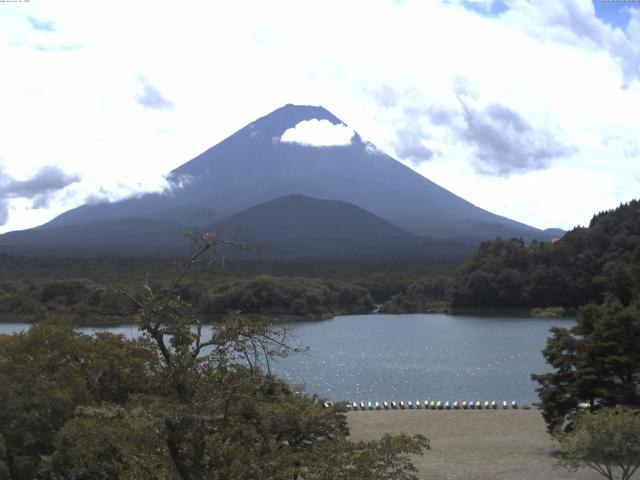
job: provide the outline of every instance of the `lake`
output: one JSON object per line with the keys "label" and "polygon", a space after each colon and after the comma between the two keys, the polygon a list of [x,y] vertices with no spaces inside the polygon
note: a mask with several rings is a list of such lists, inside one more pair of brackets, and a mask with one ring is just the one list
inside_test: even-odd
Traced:
{"label": "lake", "polygon": [[[309,346],[309,351],[278,360],[272,366],[276,373],[311,394],[315,393],[332,400],[372,401],[397,400],[516,400],[522,403],[537,402],[536,383],[530,380],[530,374],[550,371],[541,354],[552,325],[571,327],[576,321],[569,319],[545,319],[505,316],[456,316],[441,314],[386,315],[371,314],[338,317],[322,321],[289,323],[289,328],[295,344]],[[0,333],[11,333],[29,328],[27,324],[0,324]],[[137,327],[122,326],[106,329],[130,337],[138,335]],[[88,333],[105,329],[81,328]]]}

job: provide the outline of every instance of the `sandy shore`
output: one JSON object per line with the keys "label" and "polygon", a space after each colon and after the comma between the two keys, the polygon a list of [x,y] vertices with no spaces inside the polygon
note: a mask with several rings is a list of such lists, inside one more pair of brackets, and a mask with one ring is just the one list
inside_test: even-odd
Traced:
{"label": "sandy shore", "polygon": [[402,432],[412,434],[421,433],[431,440],[431,449],[422,457],[415,458],[415,463],[420,472],[419,478],[433,480],[566,480],[570,479],[591,480],[603,478],[591,470],[585,470],[574,473],[554,468],[555,460],[553,454],[556,446],[547,433],[544,421],[537,409],[519,410],[453,410],[449,411],[419,410],[365,411],[348,413],[348,421],[353,440],[369,440],[377,438],[384,432],[395,434]]}

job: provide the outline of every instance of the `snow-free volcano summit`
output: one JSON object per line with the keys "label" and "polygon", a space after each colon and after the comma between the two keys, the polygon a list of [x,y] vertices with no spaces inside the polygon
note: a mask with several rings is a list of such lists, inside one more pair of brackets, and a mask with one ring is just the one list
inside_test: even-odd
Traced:
{"label": "snow-free volcano summit", "polygon": [[[196,226],[213,227],[231,217],[248,220],[245,224],[227,220],[225,224],[254,233],[256,242],[263,241],[260,230],[295,209],[297,218],[303,218],[307,207],[313,224],[339,230],[340,238],[349,237],[354,246],[360,241],[369,246],[377,243],[372,231],[381,239],[395,238],[399,242],[371,250],[405,249],[402,238],[414,245],[407,251],[415,251],[416,239],[428,240],[431,245],[447,243],[474,245],[481,241],[499,236],[547,240],[552,234],[481,209],[432,182],[367,142],[332,113],[319,106],[300,106],[288,104],[249,124],[229,137],[168,174],[170,190],[111,203],[81,206],[65,213],[38,228],[0,235],[0,250],[7,252],[23,251],[105,253],[134,254],[176,250],[181,244],[180,231]],[[296,238],[299,225],[302,240],[305,229],[301,223],[287,222],[289,230],[282,238]],[[364,228],[364,217],[376,222],[376,229]],[[287,201],[276,202],[261,210],[254,207],[286,197]],[[256,218],[255,212],[260,212],[260,228],[248,221]],[[358,215],[358,221],[349,222],[350,216],[363,211],[366,215]],[[315,140],[311,137],[314,130],[325,135]],[[389,235],[383,234],[380,227],[388,224]],[[331,248],[327,247],[320,256],[331,255]],[[245,210],[253,208],[251,215],[239,215]],[[284,244],[273,250],[285,251]],[[279,238],[269,238],[274,246]],[[311,208],[313,199],[320,203]],[[336,216],[344,217],[337,224]]]}

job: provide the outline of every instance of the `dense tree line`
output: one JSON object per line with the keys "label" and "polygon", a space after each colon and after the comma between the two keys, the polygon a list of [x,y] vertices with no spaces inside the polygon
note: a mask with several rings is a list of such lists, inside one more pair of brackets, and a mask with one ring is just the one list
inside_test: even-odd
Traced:
{"label": "dense tree line", "polygon": [[575,308],[590,303],[602,304],[606,292],[611,292],[622,298],[628,298],[640,288],[636,273],[640,267],[640,201],[632,201],[613,210],[601,213],[593,217],[588,228],[577,227],[555,242],[535,242],[529,245],[518,239],[501,239],[483,243],[472,257],[455,272],[448,290],[448,297],[452,308],[485,307],[491,308],[508,307],[538,307],[559,306]]}
{"label": "dense tree line", "polygon": [[448,311],[448,305],[446,301],[446,295],[448,283],[448,278],[440,275],[435,275],[430,277],[424,277],[417,279],[382,305],[380,309],[380,313],[436,313]]}
{"label": "dense tree line", "polygon": [[[450,265],[417,264],[303,263],[228,263],[212,275],[212,270],[196,265],[190,273],[189,282],[181,286],[181,296],[210,318],[220,317],[230,310],[239,310],[246,313],[291,318],[321,318],[346,313],[363,313],[371,311],[374,303],[380,304],[405,291],[414,283],[425,277],[446,275],[455,267]],[[175,274],[179,262],[158,258],[143,259],[101,258],[57,258],[15,257],[0,255],[0,322],[30,322],[58,315],[66,315],[79,325],[130,323],[135,310],[117,292],[124,289],[138,296],[143,293],[139,285],[147,277],[151,283],[159,283]]]}
{"label": "dense tree line", "polygon": [[316,279],[300,277],[284,277],[260,276],[250,280],[222,285],[208,294],[207,298],[202,300],[202,312],[210,314],[222,314],[236,310],[248,313],[268,315],[291,315],[303,318],[329,316],[344,313],[369,313],[373,308],[373,300],[367,290],[361,287],[339,281]]}
{"label": "dense tree line", "polygon": [[546,360],[553,368],[553,372],[531,376],[540,385],[538,390],[544,417],[551,432],[571,429],[576,416],[581,411],[580,404],[589,404],[591,410],[621,405],[640,408],[640,316],[640,294],[625,301],[609,293],[603,305],[588,304],[580,309],[574,328],[553,327],[543,354]]}
{"label": "dense tree line", "polygon": [[[252,279],[232,279],[222,282],[207,283],[200,281],[193,281],[180,287],[181,298],[189,303],[200,312],[214,318],[218,318],[232,311],[276,317],[299,318],[321,318],[342,314],[367,313],[373,309],[373,300],[365,288],[338,280],[296,277],[279,277],[262,275]],[[118,292],[123,288],[131,291],[134,296],[140,297],[143,293],[142,289],[117,284],[106,286],[84,279],[57,280],[0,282],[0,321],[17,322],[22,321],[31,322],[62,314],[69,316],[78,324],[103,324],[132,322],[135,311],[131,303]]]}

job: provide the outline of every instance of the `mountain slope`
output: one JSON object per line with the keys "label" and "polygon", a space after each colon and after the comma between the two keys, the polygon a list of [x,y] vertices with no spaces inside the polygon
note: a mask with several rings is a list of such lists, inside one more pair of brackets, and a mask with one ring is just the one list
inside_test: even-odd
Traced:
{"label": "mountain slope", "polygon": [[60,216],[42,228],[85,223],[89,220],[149,216],[160,219],[164,212],[176,206],[185,210],[205,207],[228,215],[273,199],[297,193],[315,198],[341,200],[352,203],[413,233],[434,237],[478,240],[491,239],[497,236],[545,239],[551,237],[549,233],[491,213],[477,207],[434,183],[364,141],[356,133],[348,146],[316,147],[280,141],[284,132],[305,120],[325,120],[335,125],[344,124],[339,119],[322,107],[287,105],[248,125],[223,141],[171,172],[169,178],[174,186],[170,195],[153,194],[112,204],[80,207]]}
{"label": "mountain slope", "polygon": [[182,236],[185,227],[178,222],[151,218],[132,218],[112,219],[77,225],[66,225],[43,229],[33,229],[10,232],[0,236],[0,249],[1,253],[51,255],[75,255],[86,256],[97,255],[138,256],[174,254],[185,251],[187,245]]}

